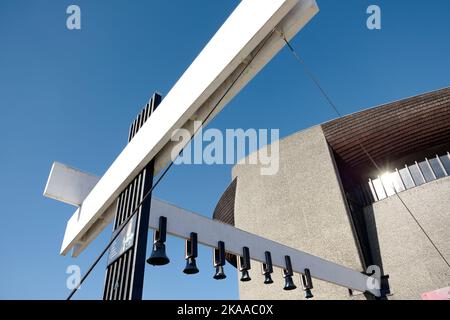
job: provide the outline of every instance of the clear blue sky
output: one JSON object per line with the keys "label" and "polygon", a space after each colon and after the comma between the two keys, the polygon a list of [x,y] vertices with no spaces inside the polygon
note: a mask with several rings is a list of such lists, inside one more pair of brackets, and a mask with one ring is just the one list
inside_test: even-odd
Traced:
{"label": "clear blue sky", "polygon": [[[52,162],[56,160],[101,175],[125,146],[129,124],[154,91],[167,92],[237,5],[238,0],[152,0],[146,1],[104,0],[100,1],[74,0],[0,0],[0,217],[0,299],[64,299],[70,291],[65,287],[67,265],[79,264],[84,272],[110,237],[111,227],[79,258],[62,257],[58,254],[67,220],[74,211],[72,207],[44,198],[42,194]],[[318,0],[321,11],[292,42],[344,114],[450,85],[450,2],[446,0],[414,1],[397,0]],[[279,128],[282,137],[336,117],[288,50],[284,49],[224,110],[209,126],[217,128]],[[201,273],[191,278],[180,272],[184,266],[182,241],[169,239],[167,249],[173,263],[162,268],[147,267],[144,297],[148,299],[238,299],[237,282],[230,265],[227,269],[230,278],[221,282],[212,280],[211,251],[202,247],[200,251],[199,265]],[[154,192],[156,196],[210,217],[220,196],[231,180],[231,166],[176,166]],[[95,299],[101,297],[106,261],[102,260],[76,298]],[[66,7],[72,3],[80,5],[82,12],[82,31],[66,30]],[[366,27],[366,9],[371,3],[382,7],[382,31],[369,31]]]}

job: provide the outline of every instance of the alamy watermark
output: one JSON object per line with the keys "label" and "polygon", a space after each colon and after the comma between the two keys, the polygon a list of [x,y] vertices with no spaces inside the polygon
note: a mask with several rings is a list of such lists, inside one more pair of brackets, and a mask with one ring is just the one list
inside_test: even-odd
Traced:
{"label": "alamy watermark", "polygon": [[[171,158],[175,165],[186,164],[192,164],[199,165],[204,164],[211,165],[215,164],[219,165],[224,164],[244,164],[259,165],[261,175],[276,175],[279,169],[279,129],[226,129],[224,134],[221,130],[212,128],[204,130],[200,121],[195,121],[194,126],[195,138],[191,141],[191,132],[186,129],[178,129],[172,132],[171,141],[176,143],[171,152]],[[248,149],[249,155],[245,158],[245,154]]]}
{"label": "alamy watermark", "polygon": [[[72,4],[67,7],[66,12],[68,16],[66,20],[66,25],[67,29],[72,30],[81,30],[81,9],[79,5]],[[366,12],[369,16],[366,21],[366,25],[369,30],[381,30],[381,10],[380,6],[376,5],[371,5],[367,8]]]}
{"label": "alamy watermark", "polygon": [[375,265],[372,265],[367,268],[366,273],[366,274],[371,275],[367,278],[366,283],[366,285],[368,290],[380,290],[381,288],[381,270],[379,266]]}
{"label": "alamy watermark", "polygon": [[367,9],[366,13],[370,15],[367,19],[366,24],[368,29],[371,30],[381,30],[381,10],[380,6],[376,5],[370,5]]}
{"label": "alamy watermark", "polygon": [[[66,286],[69,290],[73,290],[76,289],[80,283],[81,279],[81,268],[77,265],[69,265],[66,270],[66,274],[70,275],[66,278]],[[81,289],[81,287],[77,288]]]}
{"label": "alamy watermark", "polygon": [[77,5],[69,5],[66,10],[66,12],[68,16],[66,20],[66,25],[67,29],[72,30],[81,30],[81,8]]}

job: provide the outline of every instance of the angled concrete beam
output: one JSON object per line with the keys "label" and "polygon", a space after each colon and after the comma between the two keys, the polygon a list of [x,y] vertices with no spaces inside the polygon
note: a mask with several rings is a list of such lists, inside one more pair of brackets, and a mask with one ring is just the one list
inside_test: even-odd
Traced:
{"label": "angled concrete beam", "polygon": [[[282,31],[289,40],[319,11],[315,0],[243,0],[167,95],[158,108],[147,121],[138,133],[116,159],[87,196],[80,207],[68,222],[60,254],[65,255],[77,245],[78,253],[101,232],[102,228],[112,217],[108,214],[122,191],[147,164],[154,158],[156,171],[165,166],[170,158],[171,145],[170,138],[173,131],[180,128],[188,128],[192,133],[192,121],[197,120],[203,121],[223,94],[251,60],[252,62],[211,116],[209,122],[284,46],[284,42],[274,30]],[[253,61],[254,52],[259,52]]]}
{"label": "angled concrete beam", "polygon": [[[372,279],[358,271],[349,268],[293,248],[239,229],[227,224],[222,223],[194,213],[157,199],[152,199],[152,210],[149,227],[155,231],[159,225],[159,216],[167,217],[167,230],[168,234],[184,239],[189,239],[191,232],[196,232],[198,236],[198,242],[215,249],[219,241],[223,241],[227,252],[240,256],[244,246],[249,248],[251,259],[260,262],[265,262],[265,251],[271,252],[273,265],[280,268],[285,268],[285,255],[290,256],[294,272],[303,274],[305,269],[309,269],[312,277],[360,292],[369,292],[375,296],[380,297],[379,289],[368,288],[368,283],[372,283]],[[260,266],[253,268],[259,273]]]}

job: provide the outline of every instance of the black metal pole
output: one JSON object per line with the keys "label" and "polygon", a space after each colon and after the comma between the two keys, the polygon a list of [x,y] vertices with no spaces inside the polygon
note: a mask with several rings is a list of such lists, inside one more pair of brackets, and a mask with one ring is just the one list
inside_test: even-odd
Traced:
{"label": "black metal pole", "polygon": [[[128,186],[120,195],[117,202],[116,213],[113,232],[121,232],[118,236],[114,233],[113,234],[116,238],[112,244],[109,252],[108,263],[105,279],[103,298],[105,300],[142,300],[146,258],[146,254],[151,204],[151,192],[153,184],[154,172],[154,163],[153,159]],[[158,106],[162,99],[160,95],[154,94],[152,99],[139,114],[130,126],[130,130],[128,136],[128,141],[130,142]],[[133,218],[129,219],[141,201],[142,204]],[[145,194],[147,197],[144,201]]]}
{"label": "black metal pole", "polygon": [[[146,261],[146,255],[148,232],[151,204],[151,193],[145,200],[137,217],[135,246],[134,267],[134,275],[132,281],[131,295],[130,300],[142,300],[143,287]],[[151,190],[153,182],[154,162],[152,161],[145,170],[144,180],[145,179],[143,195],[144,195]]]}

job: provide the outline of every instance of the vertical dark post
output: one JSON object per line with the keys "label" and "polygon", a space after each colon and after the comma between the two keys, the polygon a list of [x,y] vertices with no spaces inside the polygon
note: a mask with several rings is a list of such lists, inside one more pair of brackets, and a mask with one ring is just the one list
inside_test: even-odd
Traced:
{"label": "vertical dark post", "polygon": [[[130,300],[142,300],[145,268],[146,254],[149,221],[151,205],[151,192],[143,203],[140,211],[138,212],[137,217],[136,234],[134,248],[135,246],[134,266],[134,270],[130,276],[132,277],[131,286],[131,293]],[[145,182],[143,188],[142,196],[146,195],[150,191],[153,184],[153,179],[154,163],[152,159],[150,164],[146,167],[144,180]]]}
{"label": "vertical dark post", "polygon": [[[105,300],[141,300],[142,298],[146,258],[146,252],[151,204],[151,194],[149,194],[134,216],[123,229],[120,234],[111,246],[108,258],[108,263],[105,280],[103,298]],[[127,187],[120,195],[117,202],[116,213],[113,230],[114,233],[120,228],[126,219],[130,217],[147,194],[151,189],[153,184],[154,164],[153,159]],[[160,95],[154,94],[152,99],[139,114],[130,126],[128,137],[128,142],[130,142],[158,106],[162,99]]]}

